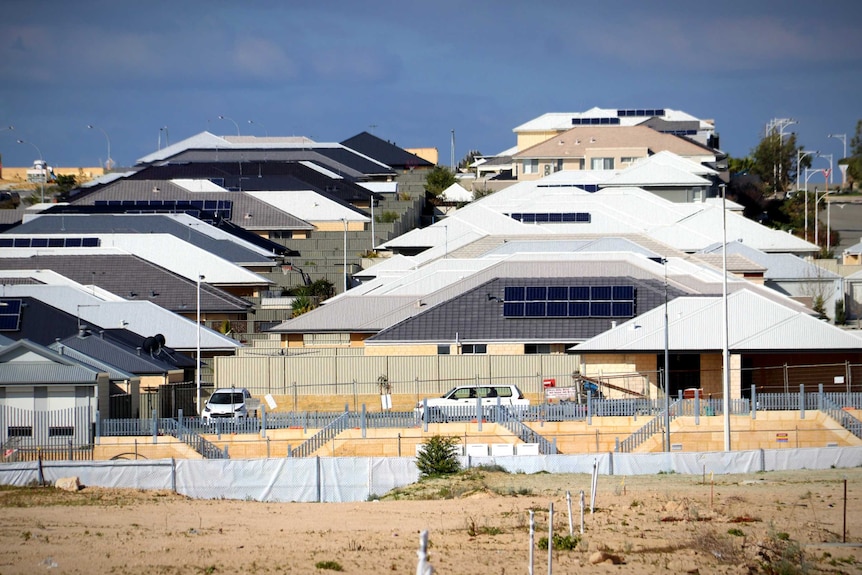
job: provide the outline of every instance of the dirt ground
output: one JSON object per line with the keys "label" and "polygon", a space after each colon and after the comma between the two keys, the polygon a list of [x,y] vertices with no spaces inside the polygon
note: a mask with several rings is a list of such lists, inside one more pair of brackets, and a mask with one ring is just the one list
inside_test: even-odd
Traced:
{"label": "dirt ground", "polygon": [[[75,493],[48,487],[0,488],[0,575],[42,573],[180,574],[273,573],[416,573],[420,531],[428,530],[430,563],[438,574],[500,574],[529,573],[530,510],[535,522],[534,573],[548,573],[549,554],[546,546],[550,505],[554,508],[553,572],[564,573],[862,573],[862,468],[715,476],[658,475],[598,477],[594,513],[590,513],[590,476],[578,474],[514,474],[482,469],[464,472],[452,478],[423,481],[374,501],[341,504],[275,503],[217,500],[193,500],[171,493],[86,487]],[[580,535],[579,491],[585,491],[584,535]],[[573,537],[569,533],[566,492],[571,493]]]}

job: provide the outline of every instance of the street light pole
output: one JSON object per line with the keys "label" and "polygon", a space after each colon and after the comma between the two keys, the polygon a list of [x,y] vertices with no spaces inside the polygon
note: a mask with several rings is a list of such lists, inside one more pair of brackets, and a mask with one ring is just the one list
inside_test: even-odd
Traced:
{"label": "street light pole", "polygon": [[170,144],[169,143],[169,137],[168,126],[164,126],[159,128],[158,150],[161,150],[161,134],[164,130],[165,134],[165,145],[167,148]]}
{"label": "street light pole", "polygon": [[724,432],[724,451],[731,451],[730,424],[730,365],[729,342],[728,302],[727,269],[727,239],[725,185],[722,183],[722,212],[723,234],[722,261],[723,281],[722,302],[723,324],[723,406]]}
{"label": "street light pole", "polygon": [[240,130],[238,124],[232,119],[223,115],[219,115],[217,119],[223,120],[227,120],[231,122],[235,125],[237,132],[237,136],[240,136]]}
{"label": "street light pole", "polygon": [[196,303],[196,356],[195,379],[197,402],[197,407],[198,415],[201,415],[201,328],[201,282],[205,279],[204,275],[199,274],[197,277],[196,294],[197,298]]}
{"label": "street light pole", "polygon": [[88,124],[86,129],[99,129],[104,135],[106,139],[107,145],[107,158],[105,164],[105,169],[109,171],[113,167],[113,162],[111,158],[111,144],[110,139],[107,133],[103,128]]}
{"label": "street light pole", "polygon": [[[842,159],[847,159],[847,147],[846,134],[830,134],[826,137],[840,139],[843,144],[843,152]],[[846,168],[842,173],[842,190],[846,184]]]}
{"label": "street light pole", "polygon": [[797,151],[796,179],[796,190],[798,193],[800,186],[800,169],[802,160],[808,155],[819,155],[819,151],[806,151],[801,149]]}
{"label": "street light pole", "polygon": [[664,271],[664,378],[664,416],[665,438],[665,451],[670,452],[671,448],[670,437],[670,421],[669,408],[670,404],[669,397],[669,331],[668,308],[668,290],[667,269],[668,259],[663,257]]}
{"label": "street light pole", "polygon": [[268,137],[268,131],[265,126],[264,126],[258,122],[254,122],[253,120],[248,120],[248,124],[251,125],[257,125],[261,127],[264,131],[265,133],[265,137]]}
{"label": "street light pole", "polygon": [[805,240],[808,241],[807,230],[808,232],[808,215],[809,211],[808,206],[808,181],[813,174],[818,173],[824,171],[820,169],[810,169],[806,168],[804,177],[805,183],[804,188],[805,200],[805,204],[804,208],[805,212],[804,219],[804,226]]}
{"label": "street light pole", "polygon": [[42,174],[40,178],[40,188],[41,190],[40,203],[44,203],[44,199],[45,183],[47,179],[47,166],[44,161],[41,151],[36,145],[31,142],[19,139],[17,141],[18,144],[28,144],[34,147],[39,155],[40,166],[42,171]]}

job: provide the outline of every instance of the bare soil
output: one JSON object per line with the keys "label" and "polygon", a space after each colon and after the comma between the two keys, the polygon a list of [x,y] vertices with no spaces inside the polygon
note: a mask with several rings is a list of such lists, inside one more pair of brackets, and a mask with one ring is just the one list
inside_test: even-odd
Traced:
{"label": "bare soil", "polygon": [[[86,487],[75,493],[48,487],[0,488],[0,575],[42,573],[180,574],[273,573],[415,573],[420,531],[429,531],[430,562],[438,574],[508,574],[529,572],[530,510],[535,524],[534,573],[548,573],[549,552],[539,544],[549,536],[549,509],[553,503],[555,543],[551,556],[554,573],[673,573],[722,574],[862,573],[862,469],[762,473],[753,475],[689,476],[671,474],[599,477],[594,510],[590,513],[590,476],[579,474],[516,474],[480,469],[441,479],[425,480],[375,501],[339,504],[280,503],[216,500],[192,500],[173,493]],[[579,492],[585,491],[584,535],[580,535]],[[573,535],[569,531],[567,493],[571,496]]]}

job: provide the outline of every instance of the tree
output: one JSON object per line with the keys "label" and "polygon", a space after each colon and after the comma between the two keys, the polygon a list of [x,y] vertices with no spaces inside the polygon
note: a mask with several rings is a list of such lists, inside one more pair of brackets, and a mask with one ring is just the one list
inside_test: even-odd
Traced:
{"label": "tree", "polygon": [[460,470],[460,463],[456,454],[456,446],[459,438],[434,435],[427,442],[420,451],[416,459],[416,464],[423,478],[456,473]]}
{"label": "tree", "polygon": [[437,165],[430,171],[426,177],[425,190],[436,198],[438,196],[449,187],[456,182],[456,177],[449,168]]}
{"label": "tree", "polygon": [[739,174],[747,174],[751,171],[754,164],[754,159],[750,156],[746,156],[741,158],[728,157],[728,169],[731,175],[731,176]]}
{"label": "tree", "polygon": [[476,150],[470,150],[461,160],[458,164],[458,169],[466,169],[470,167],[470,165],[476,161],[476,159],[482,155],[480,151]]}
{"label": "tree", "polygon": [[851,140],[850,157],[845,159],[847,166],[847,177],[853,182],[858,182],[862,181],[862,120],[858,120],[856,127],[855,134]]}
{"label": "tree", "polygon": [[844,325],[846,322],[846,315],[844,303],[841,299],[836,299],[835,304],[835,317],[834,321],[835,325]]}
{"label": "tree", "polygon": [[760,177],[765,184],[763,192],[775,194],[786,191],[790,182],[794,181],[799,169],[812,165],[810,156],[805,156],[797,166],[798,150],[795,133],[783,137],[777,132],[773,132],[764,137],[751,153],[752,163],[749,172]]}

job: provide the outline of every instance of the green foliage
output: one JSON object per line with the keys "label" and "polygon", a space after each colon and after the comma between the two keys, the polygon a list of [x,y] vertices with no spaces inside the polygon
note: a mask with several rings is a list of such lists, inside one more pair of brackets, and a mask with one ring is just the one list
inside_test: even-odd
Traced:
{"label": "green foliage", "polygon": [[298,295],[293,301],[291,305],[291,317],[297,317],[312,310],[316,307],[312,298],[305,295]]}
{"label": "green foliage", "polygon": [[435,197],[439,196],[446,189],[456,182],[456,178],[452,171],[446,167],[438,165],[428,172],[424,187],[426,191]]}
{"label": "green foliage", "polygon": [[[764,137],[751,153],[752,163],[749,172],[760,177],[765,184],[765,189],[768,193],[783,192],[788,188],[789,182],[794,181],[798,170],[797,161],[797,147],[795,134],[785,135],[783,139],[777,131]],[[810,156],[806,156],[801,162],[801,166],[810,165]]]}
{"label": "green foliage", "polygon": [[728,157],[728,167],[730,174],[744,174],[749,173],[754,165],[754,160],[750,155],[742,158]]}
{"label": "green foliage", "polygon": [[493,194],[497,190],[486,188],[480,189],[473,189],[473,197],[474,201]]}
{"label": "green foliage", "polygon": [[466,169],[470,167],[470,165],[476,161],[476,159],[482,155],[480,151],[476,150],[470,150],[460,161],[458,164],[458,169]]}
{"label": "green foliage", "polygon": [[315,564],[315,568],[322,570],[343,571],[343,567],[336,561],[329,560],[325,561],[320,561]]}
{"label": "green foliage", "polygon": [[850,155],[846,162],[848,166],[847,171],[848,178],[854,182],[862,182],[862,120],[858,120],[856,127],[855,134],[851,140],[849,153]]}
{"label": "green foliage", "polygon": [[396,222],[399,218],[397,212],[391,211],[385,211],[381,214],[375,214],[375,222],[380,223],[391,223]]}
{"label": "green foliage", "polygon": [[846,324],[846,315],[845,306],[843,301],[839,299],[835,301],[835,310],[834,321],[835,325],[842,325]]}
{"label": "green foliage", "polygon": [[728,534],[733,536],[740,537],[744,536],[744,533],[741,529],[737,528],[731,528],[729,529],[728,530]]}
{"label": "green foliage", "polygon": [[814,296],[812,306],[812,310],[818,313],[818,319],[824,320],[828,320],[829,318],[825,310],[825,304],[823,296],[819,294]]}
{"label": "green foliage", "polygon": [[[553,534],[552,541],[554,550],[576,550],[580,540],[580,536]],[[537,544],[538,548],[542,550],[547,550],[549,541],[547,537],[541,537]]]}
{"label": "green foliage", "polygon": [[456,448],[459,438],[434,435],[427,441],[417,457],[416,464],[422,477],[428,477],[453,474],[460,471],[460,463],[457,457]]}

